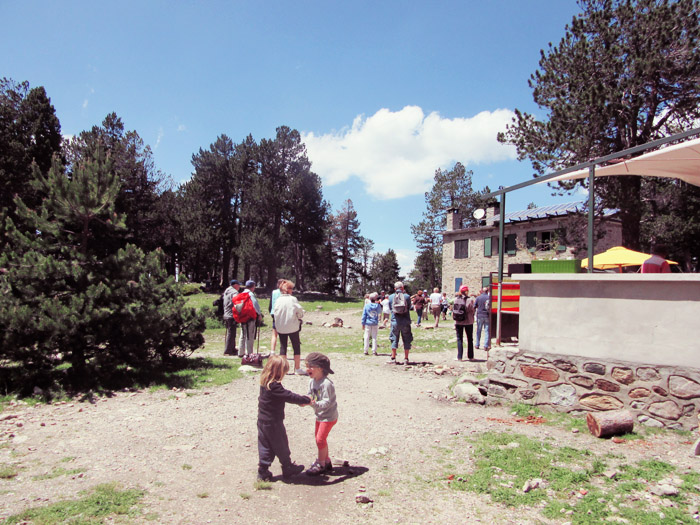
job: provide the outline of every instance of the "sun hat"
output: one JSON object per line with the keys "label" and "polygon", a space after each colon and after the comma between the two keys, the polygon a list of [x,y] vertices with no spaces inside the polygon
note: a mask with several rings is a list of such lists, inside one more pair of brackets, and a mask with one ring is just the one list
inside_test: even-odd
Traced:
{"label": "sun hat", "polygon": [[468,292],[469,289],[468,286],[464,285],[460,287],[460,293],[463,293]]}
{"label": "sun hat", "polygon": [[321,353],[317,352],[313,352],[307,355],[306,360],[307,365],[311,367],[317,367],[323,370],[326,375],[334,373],[330,366],[330,362],[329,358],[325,355]]}

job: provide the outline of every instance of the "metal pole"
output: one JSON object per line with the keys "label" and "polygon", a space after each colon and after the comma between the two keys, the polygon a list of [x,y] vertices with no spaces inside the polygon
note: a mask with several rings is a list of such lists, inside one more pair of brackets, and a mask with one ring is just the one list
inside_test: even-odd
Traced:
{"label": "metal pole", "polygon": [[[499,347],[501,344],[501,319],[502,307],[503,285],[504,247],[504,233],[505,211],[505,200],[506,194],[502,192],[501,197],[499,227],[499,253],[498,276],[498,284],[499,288],[497,314],[497,326],[496,343]],[[485,344],[490,345],[489,340]]]}
{"label": "metal pole", "polygon": [[588,205],[589,209],[588,214],[588,245],[587,249],[588,255],[588,273],[593,273],[594,229],[594,223],[595,189],[594,183],[595,171],[595,165],[589,166],[589,175],[588,179],[589,183],[589,194]]}

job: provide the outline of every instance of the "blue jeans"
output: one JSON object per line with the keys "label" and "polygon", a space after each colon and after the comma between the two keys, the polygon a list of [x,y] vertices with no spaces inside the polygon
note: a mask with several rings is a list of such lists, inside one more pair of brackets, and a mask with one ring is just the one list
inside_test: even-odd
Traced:
{"label": "blue jeans", "polygon": [[399,336],[403,342],[403,346],[404,350],[411,350],[411,343],[413,338],[410,324],[406,325],[398,325],[394,322],[391,326],[391,331],[390,335],[391,347],[394,350],[398,348]]}
{"label": "blue jeans", "polygon": [[476,347],[478,349],[480,345],[482,328],[485,329],[485,338],[484,349],[490,349],[489,317],[483,318],[477,317]]}
{"label": "blue jeans", "polygon": [[417,309],[415,310],[417,314],[417,326],[420,326],[421,324],[423,309],[421,308],[422,309]]}
{"label": "blue jeans", "polygon": [[455,325],[457,340],[458,359],[462,360],[463,356],[463,332],[466,332],[468,341],[468,347],[467,356],[470,360],[474,358],[474,354],[473,352],[474,348],[473,343],[473,323],[468,325]]}

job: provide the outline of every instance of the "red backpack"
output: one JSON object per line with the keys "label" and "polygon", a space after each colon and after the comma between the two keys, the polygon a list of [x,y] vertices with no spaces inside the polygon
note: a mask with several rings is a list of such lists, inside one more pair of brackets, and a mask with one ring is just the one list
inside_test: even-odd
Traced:
{"label": "red backpack", "polygon": [[241,292],[234,296],[232,302],[232,314],[235,321],[242,324],[257,318],[257,312],[254,306],[251,298],[248,292]]}

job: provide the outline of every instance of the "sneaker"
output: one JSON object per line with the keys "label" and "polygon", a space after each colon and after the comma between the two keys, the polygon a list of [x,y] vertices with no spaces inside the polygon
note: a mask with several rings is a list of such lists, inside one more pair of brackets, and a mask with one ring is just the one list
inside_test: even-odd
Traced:
{"label": "sneaker", "polygon": [[324,473],[332,473],[333,471],[333,466],[331,461],[329,460],[325,465],[324,469]]}
{"label": "sneaker", "polygon": [[295,375],[295,371],[294,369],[290,369],[287,373],[286,375]]}
{"label": "sneaker", "polygon": [[260,468],[258,469],[257,480],[260,481],[271,481],[273,477],[271,472],[270,472],[268,468]]}
{"label": "sneaker", "polygon": [[480,347],[478,346],[473,347],[477,350],[479,350]]}
{"label": "sneaker", "polygon": [[304,465],[300,465],[293,463],[287,466],[282,468],[283,474],[285,478],[297,475],[304,471]]}
{"label": "sneaker", "polygon": [[462,362],[464,360],[459,358],[454,358],[454,361]]}
{"label": "sneaker", "polygon": [[396,359],[397,358],[394,357],[390,358],[387,362],[387,364],[396,364]]}
{"label": "sneaker", "polygon": [[312,476],[317,476],[326,471],[326,466],[322,466],[321,464],[316,461],[315,461],[310,468],[305,471],[305,474]]}
{"label": "sneaker", "polygon": [[308,376],[308,372],[307,374],[306,370],[300,369],[296,369],[296,374],[299,375],[304,376]]}
{"label": "sneaker", "polygon": [[373,352],[373,356],[378,356],[379,354],[377,352]]}
{"label": "sneaker", "polygon": [[367,351],[366,352],[365,350],[364,355],[369,355]]}

